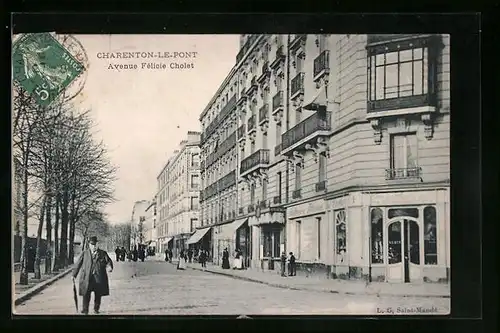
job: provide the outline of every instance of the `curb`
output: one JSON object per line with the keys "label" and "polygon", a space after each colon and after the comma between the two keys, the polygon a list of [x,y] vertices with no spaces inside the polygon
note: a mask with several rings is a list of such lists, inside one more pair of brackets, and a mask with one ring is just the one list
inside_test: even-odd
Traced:
{"label": "curb", "polygon": [[206,269],[205,270],[198,268],[188,266],[190,269],[199,271],[208,272],[212,274],[220,275],[230,277],[236,279],[257,283],[279,288],[293,290],[309,291],[325,293],[341,294],[350,295],[360,295],[382,297],[380,296],[389,297],[412,297],[435,298],[450,298],[450,295],[436,295],[408,294],[394,294],[388,293],[366,292],[354,292],[334,290],[320,290],[308,288],[300,287],[295,287],[287,285],[268,282],[252,278],[235,275],[228,273],[214,271]]}
{"label": "curb", "polygon": [[43,290],[58,280],[65,276],[71,272],[73,268],[71,267],[49,279],[40,283],[29,289],[20,295],[16,298],[14,303],[16,306],[20,304],[29,299]]}

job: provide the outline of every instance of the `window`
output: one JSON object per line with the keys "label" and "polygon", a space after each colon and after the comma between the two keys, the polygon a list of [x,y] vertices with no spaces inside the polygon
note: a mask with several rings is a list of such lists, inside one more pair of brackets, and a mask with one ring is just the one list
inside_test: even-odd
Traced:
{"label": "window", "polygon": [[191,166],[193,166],[197,167],[199,164],[200,157],[199,154],[193,154],[192,157],[191,162]]}
{"label": "window", "polygon": [[435,207],[429,206],[424,208],[424,263],[427,265],[437,265],[437,239],[436,216],[436,211]]}
{"label": "window", "polygon": [[281,91],[283,88],[283,81],[281,76],[279,75],[277,75],[275,80],[275,84],[277,89],[277,91]]}
{"label": "window", "polygon": [[275,258],[280,257],[281,231],[281,227],[270,225],[263,225],[262,228],[262,237],[263,251],[264,257],[271,258]]}
{"label": "window", "polygon": [[250,186],[250,200],[252,206],[255,202],[255,184],[252,183]]}
{"label": "window", "polygon": [[301,167],[300,165],[296,165],[295,168],[295,190],[300,190],[301,186]]}
{"label": "window", "polygon": [[373,264],[381,264],[384,262],[383,253],[383,211],[379,208],[374,208],[371,212],[371,245],[372,249],[371,258]]}
{"label": "window", "polygon": [[268,180],[264,179],[262,181],[262,199],[264,202],[267,198],[267,181]]}
{"label": "window", "polygon": [[277,175],[277,189],[278,195],[281,199],[282,191],[282,172],[278,172]]}
{"label": "window", "polygon": [[250,154],[253,154],[255,151],[255,141],[251,141],[250,150]]}
{"label": "window", "polygon": [[296,221],[296,248],[297,246],[296,251],[297,251],[296,256],[298,258],[300,257],[301,249],[301,239],[302,241],[301,232],[302,232],[301,227],[301,221]]}
{"label": "window", "polygon": [[318,168],[319,174],[319,182],[322,182],[326,180],[326,156],[324,153],[320,153],[318,159],[319,157],[319,164]]}
{"label": "window", "polygon": [[317,219],[316,217],[317,225],[317,259],[319,260],[321,257],[321,219],[319,216]]}
{"label": "window", "polygon": [[197,175],[191,175],[191,188],[194,189],[198,189],[199,187],[199,176]]}
{"label": "window", "polygon": [[396,264],[401,262],[402,247],[401,246],[401,221],[391,223],[388,229],[388,260],[389,264]]}
{"label": "window", "polygon": [[191,197],[190,200],[190,209],[192,210],[196,210],[200,207],[197,206],[199,206],[199,202],[198,197]]}
{"label": "window", "polygon": [[339,210],[335,212],[336,237],[336,245],[337,263],[344,263],[347,258],[345,258],[346,252],[346,215],[345,210]]}
{"label": "window", "polygon": [[[434,89],[436,60],[435,53],[437,49],[434,45],[435,39],[426,37],[394,42],[368,47],[368,63],[369,101],[385,101],[393,99],[400,99],[412,102],[402,107],[412,107],[422,105],[430,102],[426,97],[429,93],[434,94]],[[385,102],[386,107],[390,104]],[[384,103],[378,105],[383,107]]]}
{"label": "window", "polygon": [[417,143],[417,137],[415,133],[410,134],[396,135],[391,135],[391,154],[390,167],[391,169],[390,178],[401,178],[418,176],[419,172],[418,169],[417,150],[418,152]]}

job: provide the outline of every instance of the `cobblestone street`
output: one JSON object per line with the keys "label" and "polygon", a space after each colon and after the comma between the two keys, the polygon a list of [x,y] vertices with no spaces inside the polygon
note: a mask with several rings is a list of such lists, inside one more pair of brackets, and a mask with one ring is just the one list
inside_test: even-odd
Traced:
{"label": "cobblestone street", "polygon": [[[194,270],[178,271],[173,264],[152,260],[144,262],[114,262],[115,268],[110,275],[111,296],[103,298],[101,313],[105,315],[227,315],[318,314],[376,314],[382,311],[386,313],[392,311],[396,314],[398,307],[417,312],[419,307],[425,310],[431,310],[432,314],[446,314],[449,310],[450,299],[399,297],[386,297],[343,295],[322,292],[287,290]],[[75,314],[70,274],[47,288],[39,294],[16,307],[15,314]],[[78,304],[81,308],[81,296]]]}

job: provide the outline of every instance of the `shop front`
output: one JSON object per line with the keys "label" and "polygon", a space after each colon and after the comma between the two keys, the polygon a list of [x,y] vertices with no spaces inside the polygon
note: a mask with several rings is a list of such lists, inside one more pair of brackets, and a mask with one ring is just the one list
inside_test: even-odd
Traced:
{"label": "shop front", "polygon": [[287,254],[292,251],[296,259],[296,269],[297,275],[315,276],[328,277],[329,268],[329,251],[327,238],[329,229],[327,212],[325,200],[321,199],[289,207],[287,210]]}
{"label": "shop front", "polygon": [[236,250],[240,250],[243,257],[243,267],[248,267],[250,254],[249,234],[248,219],[244,219],[236,220],[230,223],[219,225],[214,228],[214,263],[218,265],[222,265],[222,255],[225,248],[229,251],[230,258],[234,257]]}
{"label": "shop front", "polygon": [[164,253],[166,252],[164,251],[168,249],[173,250],[173,237],[165,237],[167,238],[162,238],[161,243],[161,252]]}
{"label": "shop front", "polygon": [[254,216],[249,217],[248,222],[248,229],[242,231],[240,235],[248,240],[251,246],[249,246],[251,255],[249,260],[250,266],[264,270],[272,270],[279,269],[279,265],[281,253],[285,248],[286,237],[285,232],[285,216],[284,209],[280,207],[269,207],[265,208],[257,207]]}
{"label": "shop front", "polygon": [[196,252],[196,250],[207,250],[209,253],[209,261],[212,261],[213,252],[212,245],[213,236],[212,233],[213,232],[211,227],[206,227],[202,229],[197,229],[190,237],[187,241],[186,244]]}
{"label": "shop front", "polygon": [[411,190],[380,193],[370,193],[354,192],[342,198],[333,199],[330,203],[334,227],[334,236],[333,240],[335,252],[331,272],[333,277],[355,279],[361,278],[371,281],[382,281],[394,283],[445,282],[449,281],[450,260],[449,255],[449,222],[449,188],[439,188],[428,190]]}

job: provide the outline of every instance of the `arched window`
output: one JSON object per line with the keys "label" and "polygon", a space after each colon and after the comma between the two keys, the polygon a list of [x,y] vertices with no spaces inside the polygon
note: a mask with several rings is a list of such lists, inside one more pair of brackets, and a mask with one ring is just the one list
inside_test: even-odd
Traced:
{"label": "arched window", "polygon": [[436,208],[432,206],[428,206],[424,208],[424,249],[425,265],[437,265],[437,238],[436,215]]}
{"label": "arched window", "polygon": [[377,264],[384,262],[383,252],[383,213],[382,209],[378,208],[374,208],[371,212],[371,237],[372,255],[371,253],[372,259],[372,263]]}
{"label": "arched window", "polygon": [[336,243],[337,263],[342,263],[347,259],[345,258],[346,252],[346,217],[345,210],[340,210],[335,212],[336,237]]}

